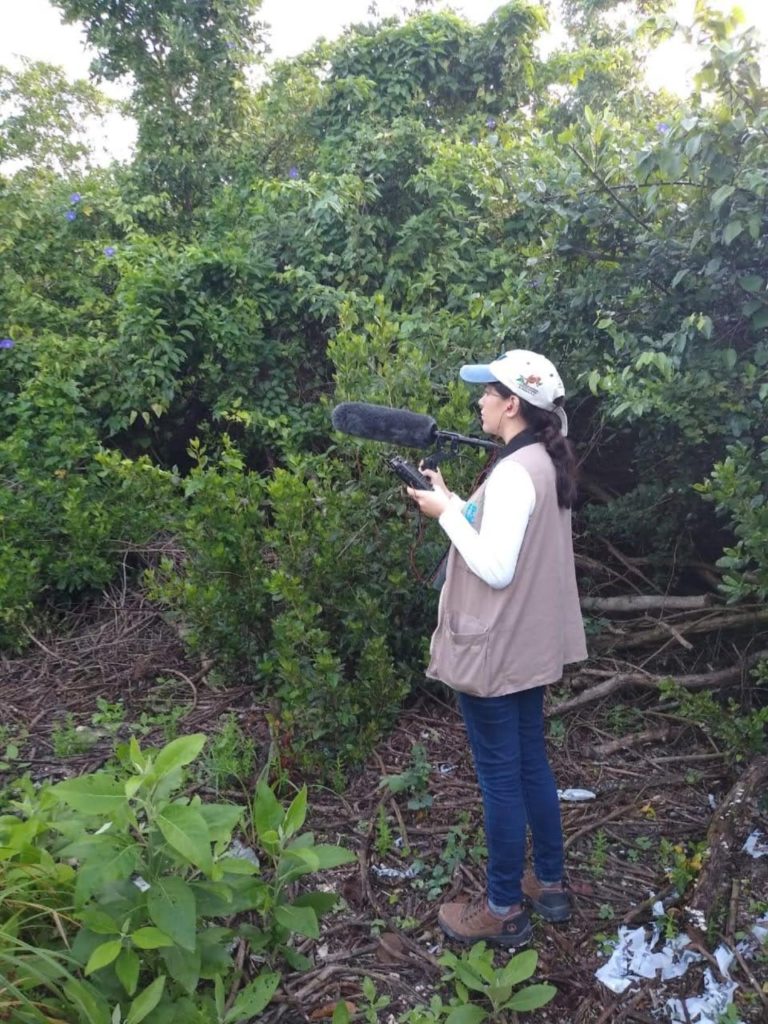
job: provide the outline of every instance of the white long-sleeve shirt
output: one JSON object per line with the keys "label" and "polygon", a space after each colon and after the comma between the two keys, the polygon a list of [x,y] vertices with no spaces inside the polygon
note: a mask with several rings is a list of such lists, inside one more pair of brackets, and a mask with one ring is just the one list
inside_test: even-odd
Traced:
{"label": "white long-sleeve shirt", "polygon": [[483,514],[479,532],[472,524],[475,511],[473,504],[453,495],[448,506],[439,518],[439,523],[472,572],[494,589],[501,589],[509,585],[513,578],[529,519],[535,508],[536,497],[533,482],[527,470],[515,460],[505,458],[495,466],[486,483]]}

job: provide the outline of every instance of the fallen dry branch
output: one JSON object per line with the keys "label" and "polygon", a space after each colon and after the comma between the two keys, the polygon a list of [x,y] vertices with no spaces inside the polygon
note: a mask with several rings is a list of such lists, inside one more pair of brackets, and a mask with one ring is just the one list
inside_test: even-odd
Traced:
{"label": "fallen dry branch", "polygon": [[[675,635],[705,634],[727,629],[751,629],[764,623],[768,623],[768,609],[758,607],[728,613],[717,610],[699,619],[681,622],[674,624]],[[632,628],[632,632],[621,632],[614,630],[604,636],[595,639],[600,646],[609,646],[614,649],[624,649],[650,646],[669,639],[670,623],[661,623],[652,628],[642,629]]]}
{"label": "fallen dry branch", "polygon": [[656,610],[660,611],[673,610],[699,610],[711,606],[714,602],[713,596],[708,594],[685,596],[661,595],[648,595],[639,594],[609,597],[585,597],[581,599],[581,608],[587,611],[599,611],[607,614],[614,613],[633,613]]}
{"label": "fallen dry branch", "polygon": [[717,689],[724,685],[738,681],[746,671],[762,660],[768,658],[768,648],[754,653],[734,666],[712,672],[679,676],[653,675],[639,672],[629,673],[618,673],[606,680],[551,708],[548,712],[549,716],[559,715],[594,702],[628,688],[658,689],[663,682],[671,678],[679,685],[692,690]]}
{"label": "fallen dry branch", "polygon": [[619,737],[611,741],[593,745],[591,751],[593,757],[602,758],[610,756],[618,751],[651,743],[666,742],[669,738],[671,730],[669,724],[655,729],[649,729]]}

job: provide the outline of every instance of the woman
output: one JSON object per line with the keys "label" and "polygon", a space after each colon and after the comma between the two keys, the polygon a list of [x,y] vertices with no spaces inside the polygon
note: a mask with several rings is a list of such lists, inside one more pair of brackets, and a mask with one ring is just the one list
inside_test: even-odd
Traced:
{"label": "woman", "polygon": [[[568,920],[571,901],[563,886],[563,842],[557,791],[546,754],[543,709],[544,687],[561,679],[564,665],[587,657],[575,577],[570,508],[575,496],[575,463],[567,432],[562,381],[553,364],[539,353],[513,349],[489,364],[463,366],[459,374],[463,380],[487,385],[479,402],[483,432],[499,437],[504,444],[487,477],[466,503],[450,492],[440,473],[422,469],[435,490],[407,490],[424,514],[437,519],[451,541],[427,676],[441,680],[457,691],[482,795],[488,855],[487,893],[473,903],[449,902],[440,909],[439,923],[446,935],[462,943],[481,941],[510,948],[527,943],[533,930],[522,903],[523,885],[535,911],[550,922]],[[533,841],[534,875],[523,877],[527,822]]]}

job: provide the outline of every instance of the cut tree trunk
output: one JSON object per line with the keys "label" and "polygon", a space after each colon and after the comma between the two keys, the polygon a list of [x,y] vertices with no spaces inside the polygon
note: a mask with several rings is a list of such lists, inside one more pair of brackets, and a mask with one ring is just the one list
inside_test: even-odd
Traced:
{"label": "cut tree trunk", "polygon": [[738,871],[738,859],[744,855],[742,848],[757,814],[756,802],[768,782],[768,756],[760,755],[750,763],[726,795],[713,816],[707,835],[708,855],[687,906],[688,915],[692,925],[703,932],[714,923],[721,933],[725,932],[733,880]]}

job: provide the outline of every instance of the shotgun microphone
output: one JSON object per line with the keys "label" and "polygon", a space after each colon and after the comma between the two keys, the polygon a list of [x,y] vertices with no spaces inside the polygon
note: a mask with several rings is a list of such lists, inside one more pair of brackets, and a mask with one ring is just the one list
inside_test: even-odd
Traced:
{"label": "shotgun microphone", "polygon": [[335,407],[331,416],[333,427],[343,433],[370,440],[388,443],[398,447],[428,448],[434,445],[438,437],[436,421],[432,417],[414,412],[366,403],[344,402]]}

